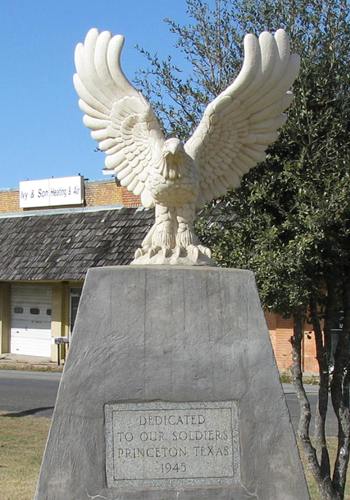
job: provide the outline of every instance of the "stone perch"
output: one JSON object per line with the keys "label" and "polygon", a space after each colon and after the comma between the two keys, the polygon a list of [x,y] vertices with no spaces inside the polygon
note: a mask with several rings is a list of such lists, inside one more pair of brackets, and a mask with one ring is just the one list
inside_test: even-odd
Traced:
{"label": "stone perch", "polygon": [[35,498],[39,500],[198,500],[307,500],[309,496],[265,321],[260,305],[253,274],[247,271],[200,267],[132,266],[93,269],[88,272],[78,312],[72,343],[60,386]]}

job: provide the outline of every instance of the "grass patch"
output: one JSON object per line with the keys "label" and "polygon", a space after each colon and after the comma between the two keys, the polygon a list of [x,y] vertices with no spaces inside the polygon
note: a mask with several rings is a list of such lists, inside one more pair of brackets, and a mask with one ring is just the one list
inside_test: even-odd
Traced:
{"label": "grass patch", "polygon": [[[310,492],[310,496],[311,500],[320,500],[320,497],[318,493],[318,489],[315,481],[310,471],[307,469],[304,458],[303,453],[300,446],[299,446],[301,458],[304,466],[305,474]],[[331,467],[333,466],[337,449],[337,437],[328,437],[327,440],[328,449],[330,456]],[[350,500],[350,473],[348,468],[346,486],[344,500]]]}
{"label": "grass patch", "polygon": [[46,440],[50,424],[50,418],[40,417],[14,417],[0,416],[0,476],[1,492],[0,496],[2,500],[32,500],[35,492],[36,483]]}
{"label": "grass patch", "polygon": [[[0,415],[0,470],[1,500],[32,500],[34,494],[45,444],[50,424],[50,418],[42,417],[17,417]],[[310,472],[306,469],[306,476],[309,487],[311,500],[319,500],[318,490]],[[333,463],[337,445],[337,438],[328,438],[329,447],[332,463]],[[345,500],[350,500],[350,475],[348,472],[348,479]]]}
{"label": "grass patch", "polygon": [[[315,375],[304,375],[303,378],[303,383],[309,385],[319,385],[319,377]],[[291,374],[288,372],[283,372],[281,373],[280,374],[280,379],[281,383],[287,383],[292,384],[293,380]]]}

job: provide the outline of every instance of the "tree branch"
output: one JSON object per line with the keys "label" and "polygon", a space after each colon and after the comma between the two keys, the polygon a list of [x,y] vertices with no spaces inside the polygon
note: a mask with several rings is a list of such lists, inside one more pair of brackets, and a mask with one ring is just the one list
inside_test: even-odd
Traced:
{"label": "tree branch", "polygon": [[320,464],[321,472],[321,477],[330,479],[330,466],[329,455],[327,447],[325,427],[328,404],[328,387],[329,383],[328,362],[328,358],[323,339],[322,331],[318,314],[316,301],[313,296],[310,301],[310,312],[314,331],[316,348],[316,352],[319,369],[319,375],[320,379],[318,397],[318,402],[315,415],[315,437],[320,448],[321,452]]}
{"label": "tree branch", "polygon": [[339,338],[335,356],[335,364],[333,378],[331,386],[331,393],[333,406],[338,420],[338,447],[333,476],[333,487],[340,494],[339,498],[343,499],[344,495],[346,479],[346,473],[349,461],[350,435],[349,387],[350,353],[350,275],[347,273],[344,280],[343,291],[343,299],[344,317],[343,328]]}
{"label": "tree branch", "polygon": [[310,439],[309,430],[311,415],[310,406],[303,384],[303,378],[301,366],[301,357],[303,334],[304,317],[305,317],[304,311],[299,310],[294,313],[294,323],[293,336],[291,340],[292,346],[292,368],[293,382],[299,402],[300,410],[300,416],[297,435],[298,434],[306,459],[307,465],[316,480],[321,495],[324,500],[340,500],[340,497],[335,496],[330,479],[322,477],[321,468],[317,458],[316,449],[313,447]]}

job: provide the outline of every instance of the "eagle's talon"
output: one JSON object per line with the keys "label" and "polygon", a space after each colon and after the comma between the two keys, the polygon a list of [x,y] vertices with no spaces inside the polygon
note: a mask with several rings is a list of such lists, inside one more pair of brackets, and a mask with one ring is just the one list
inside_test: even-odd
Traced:
{"label": "eagle's talon", "polygon": [[151,247],[148,251],[147,253],[149,258],[151,258],[158,253],[159,247]]}
{"label": "eagle's talon", "polygon": [[135,254],[135,260],[131,263],[136,264],[149,264],[176,265],[213,265],[210,259],[211,254],[209,249],[202,245],[194,245],[192,244],[185,247],[181,246],[175,246],[174,248],[170,248],[167,246],[160,245],[148,246],[143,247],[137,250]]}
{"label": "eagle's talon", "polygon": [[189,245],[187,248],[187,252],[190,259],[194,263],[196,263],[198,261],[199,255],[199,251],[198,247],[193,245]]}
{"label": "eagle's talon", "polygon": [[171,256],[171,249],[167,247],[163,247],[160,251],[161,254],[163,255],[164,259]]}
{"label": "eagle's talon", "polygon": [[181,255],[182,251],[181,253],[181,247],[177,246],[177,248],[176,246],[173,252],[173,260],[177,260]]}
{"label": "eagle's talon", "polygon": [[209,248],[202,245],[198,245],[198,248],[202,254],[206,255],[209,258],[211,258],[211,250]]}
{"label": "eagle's talon", "polygon": [[134,258],[136,259],[141,257],[145,254],[144,253],[141,248],[139,248],[135,251]]}

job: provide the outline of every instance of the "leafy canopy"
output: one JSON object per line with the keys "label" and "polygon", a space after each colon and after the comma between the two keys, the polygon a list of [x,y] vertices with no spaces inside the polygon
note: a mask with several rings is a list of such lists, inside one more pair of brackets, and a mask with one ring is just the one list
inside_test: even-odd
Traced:
{"label": "leafy canopy", "polygon": [[206,219],[209,212],[203,214],[197,225],[202,237],[214,249],[214,256],[222,266],[249,267],[256,272],[261,298],[266,306],[285,314],[307,304],[310,294],[318,294],[326,276],[345,273],[349,259],[349,244],[350,182],[349,178],[350,68],[350,21],[348,0],[307,1],[257,0],[242,1],[216,0],[212,9],[203,0],[187,0],[187,6],[190,24],[183,26],[170,19],[166,20],[177,41],[176,45],[193,70],[189,75],[183,73],[170,56],[164,61],[143,50],[150,64],[138,77],[138,83],[156,108],[166,131],[187,139],[199,122],[206,105],[230,84],[240,70],[243,58],[242,41],[245,33],[252,32],[257,35],[264,30],[273,31],[283,26],[290,35],[292,50],[301,55],[301,68],[299,77],[294,86],[295,101],[288,112],[289,118],[277,141],[269,150],[267,160],[244,177],[240,188],[219,203],[225,216],[225,222],[207,224]]}

